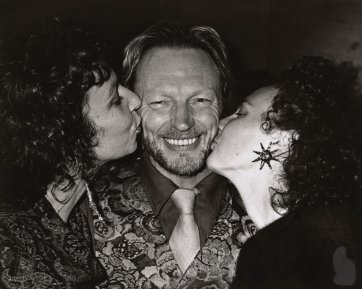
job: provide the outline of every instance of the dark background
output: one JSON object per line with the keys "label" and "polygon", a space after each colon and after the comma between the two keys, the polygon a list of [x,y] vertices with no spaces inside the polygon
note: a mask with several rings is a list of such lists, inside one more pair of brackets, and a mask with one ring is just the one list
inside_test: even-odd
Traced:
{"label": "dark background", "polygon": [[230,60],[236,78],[243,78],[245,70],[266,70],[274,74],[288,66],[295,57],[304,54],[320,54],[332,57],[338,60],[350,60],[362,65],[362,0],[341,0],[337,1],[327,0],[117,0],[70,0],[66,1],[48,0],[0,0],[0,30],[11,30],[16,25],[24,25],[45,16],[51,16],[70,17],[80,21],[85,21],[93,28],[114,40],[121,50],[130,39],[142,31],[149,25],[158,20],[173,20],[189,24],[213,26],[225,39],[230,53]]}

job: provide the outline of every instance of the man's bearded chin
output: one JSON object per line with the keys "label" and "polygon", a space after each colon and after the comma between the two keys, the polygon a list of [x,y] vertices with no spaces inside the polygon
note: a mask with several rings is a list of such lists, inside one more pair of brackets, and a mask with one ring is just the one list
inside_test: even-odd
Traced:
{"label": "man's bearded chin", "polygon": [[171,174],[179,176],[188,177],[194,176],[203,170],[206,166],[206,159],[208,155],[210,150],[205,148],[195,157],[190,157],[186,154],[180,152],[179,157],[172,161],[168,160],[161,149],[155,141],[151,141],[147,139],[144,139],[144,147],[149,156],[153,158],[155,162]]}

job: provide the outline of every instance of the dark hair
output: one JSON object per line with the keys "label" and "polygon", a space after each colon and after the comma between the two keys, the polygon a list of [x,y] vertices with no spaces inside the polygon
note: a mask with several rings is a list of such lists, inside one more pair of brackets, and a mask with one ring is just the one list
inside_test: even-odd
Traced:
{"label": "dark hair", "polygon": [[96,144],[94,127],[84,114],[84,106],[87,101],[87,92],[93,85],[100,85],[110,78],[111,68],[107,63],[106,49],[105,45],[97,41],[92,34],[67,22],[54,18],[34,25],[30,30],[16,32],[2,42],[0,60],[0,136],[1,200],[3,202],[29,205],[44,195],[47,185],[53,182],[67,184],[65,189],[71,188],[74,184],[75,173],[85,177],[94,165],[93,148]]}
{"label": "dark hair", "polygon": [[125,75],[124,78],[125,85],[132,89],[134,84],[137,67],[144,53],[150,49],[156,47],[179,48],[189,48],[200,49],[207,53],[214,63],[218,71],[220,82],[220,87],[221,97],[219,97],[220,107],[222,104],[222,100],[229,93],[230,79],[230,69],[228,63],[226,49],[224,44],[220,36],[213,28],[206,26],[196,26],[190,27],[168,22],[157,22],[132,40],[127,46],[124,51],[123,71]]}
{"label": "dark hair", "polygon": [[273,200],[274,207],[284,207],[291,211],[301,208],[337,203],[359,205],[360,193],[362,186],[362,115],[360,102],[361,98],[358,77],[358,69],[351,64],[346,62],[335,64],[332,60],[316,56],[305,56],[294,63],[289,69],[284,72],[278,86],[279,92],[273,100],[271,108],[267,113],[266,121],[262,124],[265,129],[270,131],[275,128],[294,131],[292,140],[289,146],[289,154],[283,164],[284,170],[284,177],[288,190],[284,192],[274,191]]}

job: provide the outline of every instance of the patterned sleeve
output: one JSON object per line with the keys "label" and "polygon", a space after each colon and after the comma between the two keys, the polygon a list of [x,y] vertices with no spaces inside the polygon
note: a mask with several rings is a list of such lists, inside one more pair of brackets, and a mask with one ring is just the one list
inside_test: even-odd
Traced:
{"label": "patterned sleeve", "polygon": [[0,282],[1,288],[12,288],[5,285],[7,284],[2,280],[5,278],[7,277],[4,277],[9,275],[9,271],[12,267],[15,262],[16,250],[12,241],[9,237],[5,229],[1,227],[0,228],[0,276],[1,280]]}
{"label": "patterned sleeve", "polygon": [[[26,231],[22,225],[16,223],[14,231],[9,231],[7,226],[3,219],[0,225],[0,289],[10,289],[19,288],[23,289],[32,288],[50,288],[54,289],[59,288],[67,288],[64,283],[58,280],[52,276],[51,271],[52,269],[44,262],[42,257],[38,253],[38,247],[42,247],[41,245],[36,243]],[[37,234],[36,230],[32,233]]]}

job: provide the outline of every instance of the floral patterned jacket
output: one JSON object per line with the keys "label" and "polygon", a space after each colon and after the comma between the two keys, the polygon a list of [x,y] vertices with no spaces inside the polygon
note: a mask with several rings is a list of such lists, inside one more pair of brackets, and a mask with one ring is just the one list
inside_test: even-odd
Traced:
{"label": "floral patterned jacket", "polygon": [[82,289],[91,289],[105,279],[105,271],[95,257],[91,246],[90,231],[85,218],[79,208],[73,211],[67,224],[57,215],[48,201],[44,197],[29,210],[0,210],[0,288],[13,289]]}
{"label": "floral patterned jacket", "polygon": [[[114,165],[101,172],[93,186],[93,190],[98,192],[99,202],[101,211],[107,221],[99,221],[94,215],[96,255],[106,269],[110,283],[99,288],[125,288],[129,289],[136,288],[228,288],[234,276],[236,262],[241,246],[255,231],[255,227],[248,216],[239,216],[232,207],[232,200],[229,193],[226,193],[221,205],[221,209],[217,218],[205,243],[186,272],[182,274],[158,219],[154,214],[141,177],[137,172],[137,165],[131,169]],[[226,189],[225,183],[219,185],[221,191]]]}

